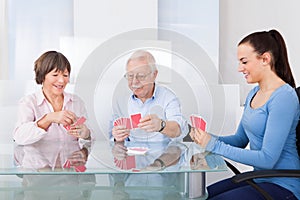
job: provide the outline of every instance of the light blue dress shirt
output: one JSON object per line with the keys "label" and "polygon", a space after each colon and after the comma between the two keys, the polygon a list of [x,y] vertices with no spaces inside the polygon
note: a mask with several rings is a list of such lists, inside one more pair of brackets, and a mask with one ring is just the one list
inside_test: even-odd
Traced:
{"label": "light blue dress shirt", "polygon": [[182,140],[183,137],[187,135],[188,131],[188,124],[186,120],[183,116],[181,110],[181,106],[179,100],[173,92],[165,87],[155,84],[155,89],[152,97],[143,102],[132,94],[131,94],[129,98],[123,98],[121,101],[120,99],[113,104],[113,114],[112,119],[110,122],[110,127],[109,138],[113,141],[113,137],[111,132],[113,125],[113,121],[121,117],[130,117],[131,114],[141,113],[142,118],[143,117],[150,114],[156,114],[160,118],[164,120],[171,121],[175,121],[179,124],[181,131],[181,135],[176,138],[171,138],[159,132],[147,132],[140,129],[132,129],[130,133],[129,140],[134,141],[165,141],[167,142],[173,140]]}

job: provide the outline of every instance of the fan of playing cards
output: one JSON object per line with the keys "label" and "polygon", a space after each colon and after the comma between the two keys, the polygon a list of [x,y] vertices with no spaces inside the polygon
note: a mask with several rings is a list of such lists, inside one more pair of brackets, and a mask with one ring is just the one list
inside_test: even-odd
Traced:
{"label": "fan of playing cards", "polygon": [[68,159],[64,164],[63,167],[64,169],[68,169],[72,168],[75,169],[76,172],[82,172],[86,171],[86,167],[84,165],[80,165],[76,166],[71,165],[71,163]]}
{"label": "fan of playing cards", "polygon": [[[84,123],[86,120],[86,118],[85,117],[81,117],[80,118],[79,117],[75,123],[74,122],[75,127],[76,125],[80,125]],[[67,125],[63,126],[67,129],[65,130],[70,130],[71,126],[69,125]]]}
{"label": "fan of playing cards", "polygon": [[193,115],[190,116],[190,120],[191,120],[192,127],[200,129],[204,131],[206,131],[206,122],[201,116],[193,114]]}
{"label": "fan of playing cards", "polygon": [[125,129],[131,129],[138,128],[138,125],[141,118],[141,113],[136,113],[138,114],[132,114],[130,117],[130,118],[123,117],[119,118],[114,121],[114,126],[123,126],[127,128]]}
{"label": "fan of playing cards", "polygon": [[136,166],[135,156],[127,156],[126,158],[122,160],[118,160],[117,158],[114,158],[114,162],[117,167],[121,169],[127,170],[135,168]]}

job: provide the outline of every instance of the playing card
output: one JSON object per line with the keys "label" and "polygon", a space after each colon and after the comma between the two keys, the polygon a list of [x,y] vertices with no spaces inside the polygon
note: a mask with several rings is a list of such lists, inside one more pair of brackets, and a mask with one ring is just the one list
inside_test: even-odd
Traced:
{"label": "playing card", "polygon": [[195,116],[193,115],[190,116],[190,120],[193,128],[194,126],[195,128],[195,119],[194,121]]}
{"label": "playing card", "polygon": [[127,150],[127,154],[130,155],[144,155],[149,149],[146,147],[128,147]]}
{"label": "playing card", "polygon": [[70,168],[71,166],[71,164],[69,160],[67,160],[63,166],[63,168]]}
{"label": "playing card", "polygon": [[135,156],[127,156],[126,159],[123,160],[122,170],[123,169],[127,170],[135,168],[136,166]]}
{"label": "playing card", "polygon": [[130,118],[126,118],[122,117],[123,118],[119,118],[114,121],[114,126],[123,126],[127,128],[125,129],[131,129],[131,123]]}
{"label": "playing card", "polygon": [[125,125],[127,129],[131,129],[131,123],[130,118],[125,118]]}
{"label": "playing card", "polygon": [[136,113],[138,114],[134,114],[130,116],[131,120],[131,122],[132,126],[130,127],[134,128],[138,128],[138,125],[141,118],[141,113]]}
{"label": "playing card", "polygon": [[76,172],[84,172],[86,169],[87,168],[83,165],[78,165],[80,166],[76,166],[74,167]]}
{"label": "playing card", "polygon": [[80,125],[84,123],[86,120],[86,118],[85,117],[81,117],[73,124],[78,125]]}
{"label": "playing card", "polygon": [[116,119],[114,122],[114,126],[119,126],[120,124],[119,119]]}
{"label": "playing card", "polygon": [[201,120],[200,127],[199,128],[204,131],[206,131],[206,122],[202,117]]}
{"label": "playing card", "polygon": [[[83,124],[86,120],[86,118],[85,117],[82,117],[78,118],[76,122],[72,124],[75,125],[79,125]],[[70,130],[71,126],[72,125],[65,125],[64,127],[68,130]]]}
{"label": "playing card", "polygon": [[204,131],[206,131],[206,121],[200,116],[195,115],[191,115],[190,118],[192,125],[192,127],[198,128]]}

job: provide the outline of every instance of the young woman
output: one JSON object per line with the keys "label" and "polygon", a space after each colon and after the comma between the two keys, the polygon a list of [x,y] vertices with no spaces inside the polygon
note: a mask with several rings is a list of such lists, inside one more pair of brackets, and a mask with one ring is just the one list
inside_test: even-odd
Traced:
{"label": "young woman", "polygon": [[[193,140],[207,150],[221,155],[232,160],[248,165],[253,166],[254,170],[269,169],[300,169],[300,163],[296,146],[296,128],[299,118],[299,102],[295,90],[295,82],[289,65],[286,46],[283,38],[279,32],[275,30],[256,32],[245,37],[238,45],[238,52],[237,54],[239,62],[238,71],[244,73],[247,83],[259,83],[249,93],[246,99],[244,111],[241,121],[235,134],[231,136],[221,137],[217,137],[198,129],[193,129],[190,134]],[[229,179],[210,185],[208,188],[209,199],[263,199],[257,191],[247,184],[235,184]],[[258,185],[270,193],[274,199],[300,199],[300,179],[288,178],[263,178],[254,180]],[[250,149],[244,148],[250,143]]]}

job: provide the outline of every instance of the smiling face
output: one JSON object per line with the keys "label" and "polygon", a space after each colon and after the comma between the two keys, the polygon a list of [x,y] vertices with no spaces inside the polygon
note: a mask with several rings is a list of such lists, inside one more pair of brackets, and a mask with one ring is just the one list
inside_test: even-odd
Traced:
{"label": "smiling face", "polygon": [[248,43],[243,43],[238,46],[237,56],[239,61],[238,70],[240,72],[242,72],[245,76],[247,83],[257,83],[261,81],[263,77],[264,73],[263,73],[265,69],[263,60],[262,56],[259,55],[255,52],[253,47]]}
{"label": "smiling face", "polygon": [[129,87],[133,92],[135,96],[145,102],[147,99],[152,97],[154,90],[154,84],[157,74],[157,70],[153,71],[152,70],[150,66],[148,65],[148,61],[145,59],[133,59],[128,62],[127,67],[127,75],[128,85]]}
{"label": "smiling face", "polygon": [[44,76],[46,77],[45,78],[43,82],[43,90],[46,95],[47,93],[47,96],[59,96],[63,94],[65,88],[69,81],[69,73],[67,69],[66,68],[63,72],[61,71],[56,70],[58,69],[54,69]]}

